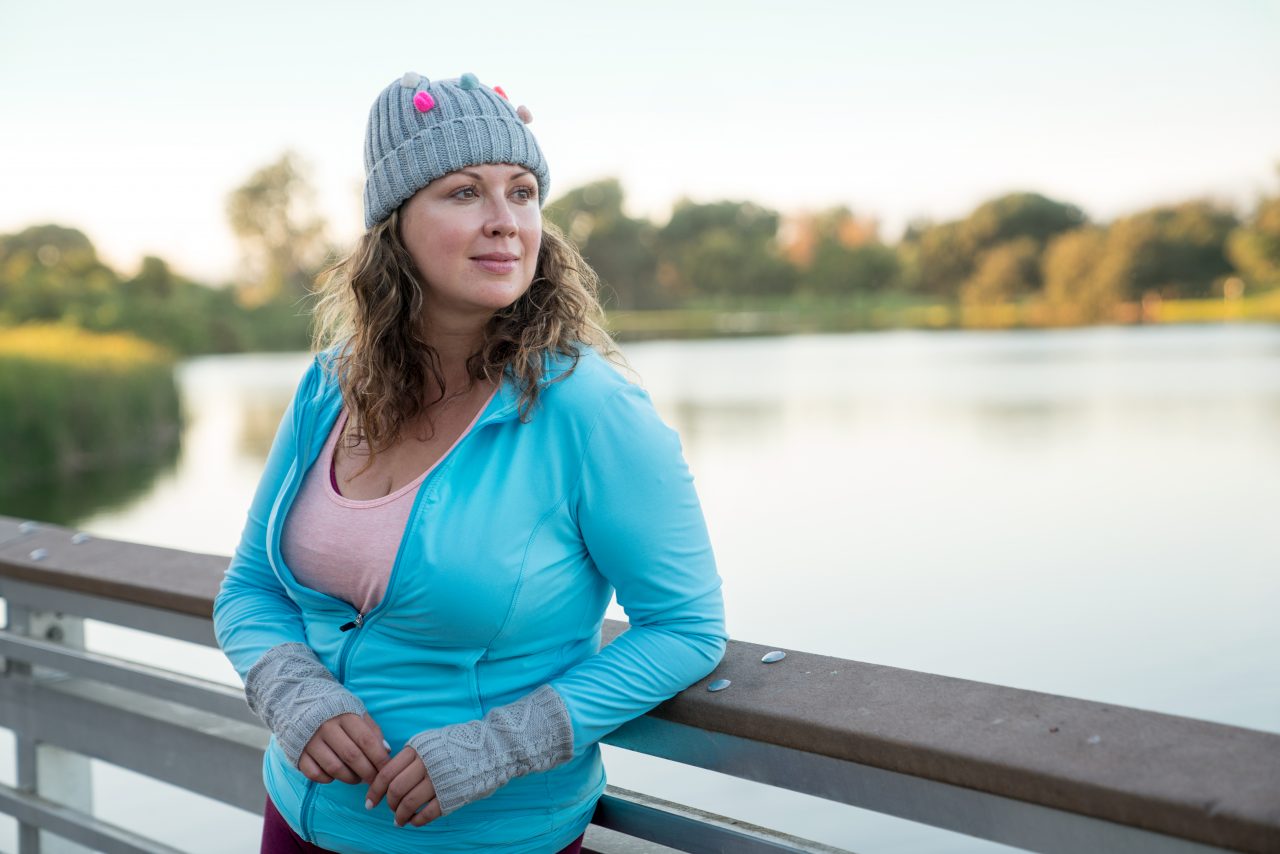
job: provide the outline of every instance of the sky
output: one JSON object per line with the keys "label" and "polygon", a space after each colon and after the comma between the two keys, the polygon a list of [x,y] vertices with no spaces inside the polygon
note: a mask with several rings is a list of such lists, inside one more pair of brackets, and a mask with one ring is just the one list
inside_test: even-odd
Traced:
{"label": "sky", "polygon": [[1075,203],[1100,222],[1154,204],[1207,196],[1245,211],[1261,193],[1280,191],[1280,3],[1275,0],[1077,0],[1055,3],[985,0],[653,2],[306,2],[72,2],[68,0],[0,0],[0,234],[47,222],[80,228],[115,269],[130,276],[146,254],[159,255],[183,274],[215,284],[234,276],[238,254],[225,212],[227,194],[288,149],[300,156],[335,244],[349,247],[361,230],[362,140],[369,107],[380,90],[408,70],[443,79],[469,71],[532,109],[534,131],[551,167],[551,197],[589,181],[613,176],[623,182],[629,213],[663,222],[677,198],[751,200],[789,214],[841,204],[880,221],[882,238],[895,241],[912,218],[951,219],[1000,193],[1027,190]]}

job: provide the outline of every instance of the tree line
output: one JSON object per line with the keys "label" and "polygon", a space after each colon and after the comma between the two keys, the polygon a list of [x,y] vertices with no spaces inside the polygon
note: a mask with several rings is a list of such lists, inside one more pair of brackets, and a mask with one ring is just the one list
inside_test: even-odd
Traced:
{"label": "tree line", "polygon": [[1072,306],[1083,323],[1106,318],[1115,305],[1155,294],[1168,300],[1219,297],[1233,289],[1265,290],[1280,287],[1280,195],[1262,197],[1244,218],[1226,206],[1202,198],[1153,207],[1104,223],[1093,221],[1076,205],[1032,192],[1011,193],[984,202],[963,218],[945,222],[914,221],[895,245],[881,240],[877,222],[843,207],[788,217],[751,202],[677,202],[669,220],[662,226],[625,214],[623,189],[617,181],[605,180],[572,190],[547,207],[546,215],[571,236],[604,280],[611,305],[626,309],[741,303],[765,296],[780,299],[896,294],[961,305],[993,305],[1031,299]]}
{"label": "tree line", "polygon": [[61,323],[94,332],[124,332],[163,345],[175,353],[187,355],[208,353],[306,349],[309,344],[309,315],[311,286],[322,266],[336,258],[339,249],[327,241],[325,222],[315,213],[313,193],[295,156],[289,153],[257,171],[226,198],[226,216],[240,246],[239,269],[233,282],[215,286],[179,275],[163,257],[145,256],[135,274],[125,276],[102,261],[88,236],[78,229],[52,224],[32,226],[12,235],[0,234],[0,328],[28,323]]}
{"label": "tree line", "polygon": [[[1117,305],[1151,297],[1196,299],[1280,288],[1280,194],[1261,197],[1245,215],[1205,198],[1152,207],[1105,223],[1092,220],[1079,206],[1032,192],[1011,193],[986,201],[956,221],[913,221],[895,244],[882,239],[876,219],[842,207],[787,216],[751,201],[678,201],[664,224],[626,214],[623,185],[610,178],[572,189],[546,206],[545,217],[563,229],[601,276],[605,308],[623,310],[786,306],[797,302],[853,299],[910,300],[965,306],[1000,305],[1030,300],[1070,307],[1076,323],[1106,320]],[[329,240],[302,163],[288,153],[256,172],[228,195],[225,212],[241,247],[240,270],[231,286],[214,287],[177,275],[163,258],[147,256],[133,276],[121,275],[100,260],[89,238],[77,229],[41,224],[0,238],[0,327],[36,321],[67,323],[93,331],[130,332],[182,354],[304,348],[308,342],[308,308],[317,274],[343,252]]]}

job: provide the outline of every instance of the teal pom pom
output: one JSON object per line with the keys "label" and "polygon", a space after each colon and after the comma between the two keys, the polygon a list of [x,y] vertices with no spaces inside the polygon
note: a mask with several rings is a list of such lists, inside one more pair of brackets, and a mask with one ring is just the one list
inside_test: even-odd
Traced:
{"label": "teal pom pom", "polygon": [[470,90],[478,88],[480,84],[477,77],[471,73],[465,73],[461,75],[459,83],[460,88],[464,90]]}

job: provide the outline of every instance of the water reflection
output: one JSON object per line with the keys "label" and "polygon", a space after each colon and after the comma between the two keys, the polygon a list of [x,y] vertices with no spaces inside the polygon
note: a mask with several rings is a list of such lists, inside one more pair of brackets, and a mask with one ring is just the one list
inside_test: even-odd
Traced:
{"label": "water reflection", "polygon": [[236,452],[251,460],[264,460],[268,454],[283,412],[287,408],[290,398],[290,394],[279,391],[271,394],[260,393],[246,398],[239,407],[239,424],[236,437]]}
{"label": "water reflection", "polygon": [[1030,447],[1039,447],[1041,442],[1061,440],[1079,430],[1087,414],[1085,406],[1063,402],[1056,403],[1043,400],[1025,400],[1021,401],[985,401],[974,404],[971,410],[981,440],[996,444],[1023,443]]}
{"label": "water reflection", "polygon": [[768,401],[734,402],[725,404],[709,405],[693,399],[686,398],[676,401],[666,409],[667,423],[680,434],[683,445],[687,447],[700,445],[703,441],[734,442],[735,438],[755,440],[763,436],[780,433],[784,422],[783,414],[777,403]]}
{"label": "water reflection", "polygon": [[158,477],[174,474],[180,451],[180,442],[171,442],[158,447],[153,454],[112,467],[82,472],[72,477],[24,483],[20,490],[0,493],[0,515],[28,518],[73,527],[98,513],[123,508],[149,493]]}

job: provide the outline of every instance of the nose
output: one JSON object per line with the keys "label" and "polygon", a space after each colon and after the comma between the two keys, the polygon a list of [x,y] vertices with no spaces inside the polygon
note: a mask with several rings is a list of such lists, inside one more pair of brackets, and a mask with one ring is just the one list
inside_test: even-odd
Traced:
{"label": "nose", "polygon": [[509,203],[504,197],[493,200],[488,207],[488,214],[484,228],[486,235],[494,237],[509,236],[514,236],[518,228],[516,220]]}

